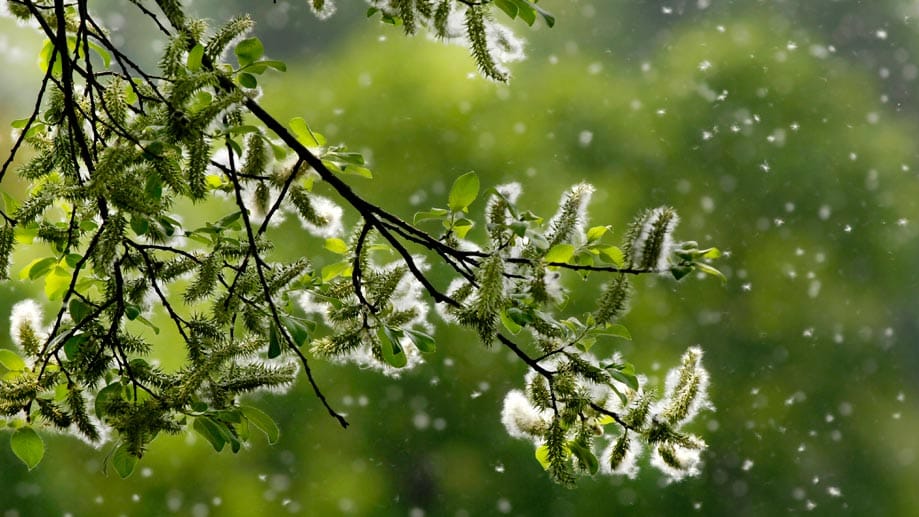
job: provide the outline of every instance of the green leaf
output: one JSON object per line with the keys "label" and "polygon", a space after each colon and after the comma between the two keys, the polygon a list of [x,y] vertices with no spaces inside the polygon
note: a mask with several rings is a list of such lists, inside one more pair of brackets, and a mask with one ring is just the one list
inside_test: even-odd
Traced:
{"label": "green leaf", "polygon": [[516,18],[518,13],[518,8],[514,2],[510,0],[494,0],[494,5],[498,7],[508,15],[512,19]]}
{"label": "green leaf", "polygon": [[501,321],[504,327],[510,332],[515,335],[519,333],[522,330],[523,326],[515,321],[508,315],[507,311],[501,311],[500,316]]}
{"label": "green leaf", "polygon": [[96,415],[100,419],[104,417],[106,413],[105,409],[112,400],[119,399],[123,399],[123,385],[117,381],[101,389],[96,396],[94,404],[94,408]]}
{"label": "green leaf", "polygon": [[341,239],[332,237],[334,238],[327,238],[325,241],[324,248],[332,252],[341,255],[345,255],[348,251],[348,245]]}
{"label": "green leaf", "polygon": [[455,234],[460,238],[464,238],[473,227],[474,225],[473,221],[465,218],[461,218],[453,222],[452,229]]}
{"label": "green leaf", "polygon": [[196,432],[207,440],[212,445],[216,452],[221,452],[228,440],[227,439],[217,423],[213,419],[203,416],[194,418],[193,428]]}
{"label": "green leaf", "polygon": [[310,333],[308,327],[296,318],[285,315],[281,315],[280,320],[289,333],[295,345],[300,347],[306,344],[310,341]]}
{"label": "green leaf", "polygon": [[22,358],[17,354],[11,350],[5,349],[0,349],[0,365],[4,366],[7,370],[14,371],[21,371],[25,369],[26,365]]}
{"label": "green leaf", "polygon": [[587,232],[587,242],[589,243],[597,241],[601,239],[609,230],[609,226],[596,226],[590,228]]}
{"label": "green leaf", "polygon": [[186,65],[190,71],[195,72],[199,71],[201,67],[202,63],[202,59],[204,54],[204,46],[200,44],[197,44],[189,51],[186,62]]}
{"label": "green leaf", "polygon": [[614,379],[626,385],[633,390],[639,390],[639,384],[634,366],[630,363],[622,363],[620,364],[612,364],[604,367]]}
{"label": "green leaf", "polygon": [[552,263],[567,263],[573,256],[576,248],[570,244],[561,243],[554,246],[547,252],[544,258],[545,262]]}
{"label": "green leaf", "polygon": [[511,0],[518,9],[518,16],[531,27],[536,20],[536,12],[533,5],[529,2],[525,0]]}
{"label": "green leaf", "polygon": [[52,268],[58,261],[56,257],[46,257],[33,260],[32,262],[20,271],[19,277],[24,280],[27,279],[34,280],[41,277],[50,272]]}
{"label": "green leaf", "polygon": [[348,165],[341,169],[341,173],[350,175],[357,176],[369,179],[373,179],[373,173],[369,168],[361,166]]}
{"label": "green leaf", "polygon": [[258,62],[258,64],[273,68],[279,71],[283,72],[287,72],[287,66],[285,62],[276,60],[263,60]]}
{"label": "green leaf", "polygon": [[453,211],[467,211],[469,206],[476,198],[478,194],[480,186],[479,178],[475,172],[469,172],[462,175],[455,180],[448,195],[448,208]]}
{"label": "green leaf", "polygon": [[288,124],[290,129],[299,142],[308,148],[315,148],[325,146],[325,140],[322,136],[312,132],[305,120],[301,117],[295,117],[290,120]]}
{"label": "green leaf", "polygon": [[551,28],[554,27],[556,20],[553,15],[536,4],[532,4],[533,8],[542,16],[547,26]]}
{"label": "green leaf", "polygon": [[73,321],[78,324],[81,322],[93,312],[92,307],[87,304],[77,297],[73,297],[68,304],[68,310]]}
{"label": "green leaf", "polygon": [[103,47],[97,44],[90,40],[87,45],[102,59],[105,68],[109,68],[111,61],[111,56],[107,50]]}
{"label": "green leaf", "polygon": [[247,72],[243,72],[238,75],[239,84],[246,88],[254,89],[259,85],[255,76]]}
{"label": "green leaf", "polygon": [[115,470],[122,479],[129,477],[133,472],[138,462],[138,458],[129,452],[127,444],[120,444],[115,450],[111,458],[112,465]]}
{"label": "green leaf", "polygon": [[44,291],[48,299],[53,301],[62,299],[69,288],[72,277],[71,272],[66,268],[58,264],[54,267],[50,273],[45,279]]}
{"label": "green leaf", "polygon": [[568,444],[570,450],[580,462],[588,471],[592,475],[596,474],[599,468],[599,461],[589,448],[577,441],[570,441]]}
{"label": "green leaf", "polygon": [[693,267],[702,272],[709,275],[717,277],[721,280],[722,284],[726,284],[727,280],[724,274],[717,269],[707,264],[699,262],[694,262]]}
{"label": "green leaf", "polygon": [[540,445],[535,451],[535,457],[536,459],[544,469],[548,471],[551,465],[549,458],[549,453],[547,445]]}
{"label": "green leaf", "polygon": [[430,335],[417,331],[409,329],[402,329],[420,352],[425,353],[432,353],[436,352],[436,347],[435,340]]}
{"label": "green leaf", "polygon": [[72,336],[65,341],[63,348],[68,359],[73,360],[76,356],[82,346],[90,337],[86,334],[79,334]]}
{"label": "green leaf", "polygon": [[705,259],[716,259],[720,258],[722,254],[718,248],[714,247],[703,250],[700,250],[701,257]]}
{"label": "green leaf", "polygon": [[399,338],[403,336],[400,330],[384,326],[378,333],[381,344],[381,354],[384,361],[391,366],[395,368],[401,368],[407,365],[407,358],[399,342]]}
{"label": "green leaf", "polygon": [[625,261],[623,250],[616,246],[609,246],[598,249],[604,259],[613,264],[618,268],[624,267]]}
{"label": "green leaf", "polygon": [[605,335],[619,337],[631,341],[632,337],[629,331],[624,325],[611,323],[595,330],[594,333],[598,335]]}
{"label": "green leaf", "polygon": [[140,315],[141,311],[140,307],[136,305],[130,304],[126,304],[124,311],[125,315],[128,319],[132,321],[136,319]]}
{"label": "green leaf", "polygon": [[350,261],[344,261],[328,265],[322,268],[320,272],[323,282],[328,282],[339,276],[349,276],[352,268],[352,265]]}
{"label": "green leaf", "polygon": [[257,38],[254,37],[245,39],[239,42],[234,50],[241,67],[244,67],[258,60],[264,53],[264,47],[261,41]]}
{"label": "green leaf", "polygon": [[143,324],[149,328],[153,330],[154,334],[159,334],[160,330],[159,328],[146,318],[144,316],[138,315],[136,317],[136,321]]}
{"label": "green leaf", "polygon": [[266,434],[269,444],[275,444],[279,440],[280,432],[276,422],[268,415],[259,409],[251,406],[241,405],[239,408],[245,418],[252,424]]}
{"label": "green leaf", "polygon": [[41,461],[45,451],[45,447],[41,438],[32,427],[26,426],[18,429],[14,432],[11,438],[11,448],[14,454],[31,470],[35,468]]}
{"label": "green leaf", "polygon": [[439,220],[443,218],[450,213],[447,209],[439,208],[433,208],[428,211],[420,211],[415,213],[413,220],[413,224],[416,225],[421,221],[430,220]]}
{"label": "green leaf", "polygon": [[281,353],[281,348],[279,332],[277,327],[273,322],[270,327],[269,334],[269,346],[267,354],[268,358],[274,358],[278,357]]}

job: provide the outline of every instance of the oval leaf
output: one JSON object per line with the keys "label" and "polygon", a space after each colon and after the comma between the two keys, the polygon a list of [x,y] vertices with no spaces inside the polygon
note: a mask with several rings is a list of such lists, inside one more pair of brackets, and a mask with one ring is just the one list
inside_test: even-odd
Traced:
{"label": "oval leaf", "polygon": [[429,335],[415,330],[403,329],[404,332],[418,349],[421,353],[431,353],[436,352],[436,345],[434,339]]}
{"label": "oval leaf", "polygon": [[448,206],[451,210],[456,211],[460,210],[467,211],[468,207],[476,198],[478,194],[480,186],[479,178],[475,172],[469,172],[462,175],[455,180],[448,195]]}
{"label": "oval leaf", "polygon": [[252,424],[266,434],[269,443],[273,444],[277,442],[280,434],[278,426],[272,418],[261,410],[251,406],[239,406],[244,417]]}
{"label": "oval leaf", "polygon": [[378,332],[381,344],[381,354],[384,361],[391,366],[395,368],[401,368],[407,365],[407,358],[402,347],[399,342],[399,337],[401,337],[401,332],[387,327],[383,327],[382,331]]}
{"label": "oval leaf", "polygon": [[112,456],[112,465],[122,479],[129,477],[133,472],[139,459],[128,451],[126,444],[121,444],[114,452]]}
{"label": "oval leaf", "polygon": [[264,54],[264,47],[261,41],[257,38],[248,38],[241,41],[234,50],[241,67],[244,67],[254,62]]}
{"label": "oval leaf", "polygon": [[544,258],[545,261],[551,263],[567,263],[573,256],[576,248],[570,244],[557,244],[548,251]]}
{"label": "oval leaf", "polygon": [[194,419],[193,428],[196,432],[207,440],[212,445],[216,452],[221,452],[227,441],[216,423],[212,419],[205,417],[198,417]]}
{"label": "oval leaf", "polygon": [[14,371],[21,371],[25,369],[25,363],[21,357],[13,351],[6,349],[0,349],[0,362],[7,370]]}
{"label": "oval leaf", "polygon": [[31,470],[35,468],[43,458],[45,447],[41,438],[32,427],[22,427],[14,432],[11,438],[11,448],[14,454]]}

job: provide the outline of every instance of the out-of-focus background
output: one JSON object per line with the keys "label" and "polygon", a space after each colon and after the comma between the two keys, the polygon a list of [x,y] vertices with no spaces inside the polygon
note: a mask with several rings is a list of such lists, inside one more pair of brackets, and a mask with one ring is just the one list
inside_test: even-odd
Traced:
{"label": "out-of-focus background", "polygon": [[[258,397],[283,428],[281,442],[272,447],[260,439],[239,454],[216,454],[202,439],[160,437],[128,481],[104,472],[105,453],[66,437],[47,437],[48,456],[32,474],[14,458],[0,433],[0,510],[4,516],[89,515],[561,515],[774,515],[785,514],[917,515],[919,467],[919,124],[919,2],[901,0],[649,1],[543,1],[557,17],[557,27],[511,25],[527,42],[528,60],[512,65],[513,81],[506,87],[480,78],[465,51],[365,19],[366,4],[341,0],[338,13],[326,22],[316,21],[303,1],[197,0],[191,7],[217,22],[239,12],[252,11],[270,56],[288,61],[290,71],[265,79],[263,101],[281,120],[301,115],[326,136],[369,155],[377,177],[353,182],[359,191],[403,216],[442,203],[453,177],[475,169],[487,186],[516,179],[524,184],[522,203],[549,217],[563,188],[585,179],[597,186],[591,222],[622,228],[640,208],[670,203],[683,216],[677,235],[731,251],[719,264],[730,281],[642,278],[627,324],[635,338],[620,349],[640,370],[661,376],[689,345],[703,347],[716,411],[699,416],[693,430],[710,442],[701,476],[664,487],[661,474],[645,465],[637,480],[597,476],[571,491],[552,484],[534,458],[531,444],[509,438],[498,420],[503,395],[522,384],[523,366],[503,351],[484,352],[470,332],[440,328],[438,353],[399,380],[351,367],[317,363],[317,377],[334,404],[348,413],[353,426],[344,432],[320,407],[304,382],[284,394]],[[40,78],[35,62],[41,43],[30,30],[0,18],[0,121],[27,116]],[[125,48],[151,63],[160,44],[155,33],[138,24],[126,0],[91,2]],[[18,281],[0,285],[0,321],[7,321],[10,306],[41,287]],[[291,224],[280,227],[277,240],[291,256],[317,249]],[[10,150],[9,131],[1,131],[0,158]],[[7,178],[2,191],[17,195],[23,187]],[[594,300],[576,296],[571,303],[588,309]],[[179,351],[163,342],[164,362]],[[0,346],[12,346],[4,330]]]}

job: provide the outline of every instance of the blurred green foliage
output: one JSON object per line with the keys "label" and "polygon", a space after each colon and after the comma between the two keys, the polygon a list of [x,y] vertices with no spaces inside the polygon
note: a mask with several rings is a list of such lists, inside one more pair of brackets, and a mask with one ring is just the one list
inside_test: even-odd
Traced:
{"label": "blurred green foliage", "polygon": [[[51,439],[45,464],[31,474],[0,446],[0,508],[13,515],[305,514],[403,515],[420,508],[427,515],[590,515],[622,512],[639,515],[772,515],[809,510],[816,514],[911,515],[917,510],[919,366],[915,257],[919,256],[916,126],[908,72],[917,36],[899,2],[821,2],[722,4],[700,11],[694,2],[674,2],[677,12],[665,15],[657,2],[574,4],[556,9],[559,25],[530,34],[529,61],[515,66],[510,87],[479,79],[464,49],[404,37],[343,12],[336,23],[343,27],[274,79],[263,78],[264,102],[281,116],[302,116],[321,133],[371,157],[376,176],[372,182],[352,181],[359,192],[406,217],[441,202],[452,178],[475,169],[486,185],[518,179],[527,205],[554,207],[559,189],[583,179],[597,185],[591,221],[621,227],[641,207],[670,203],[682,216],[682,234],[703,235],[731,253],[721,264],[731,278],[726,288],[713,280],[678,284],[663,278],[639,278],[645,286],[626,321],[634,337],[621,351],[643,371],[671,364],[688,345],[701,344],[713,379],[712,399],[717,409],[697,431],[710,443],[702,476],[660,490],[658,473],[645,469],[637,480],[600,478],[570,491],[551,484],[528,445],[508,438],[498,419],[502,397],[525,372],[503,352],[485,352],[470,332],[440,330],[437,354],[425,366],[396,380],[346,367],[319,364],[317,376],[354,425],[344,432],[319,407],[304,384],[264,400],[283,431],[278,446],[260,441],[239,456],[215,455],[206,442],[163,437],[155,441],[135,478],[104,477],[100,454],[69,439]],[[0,295],[0,317],[29,288]],[[303,244],[278,237],[291,257],[304,253]],[[8,121],[29,109],[21,106],[0,111]],[[181,350],[163,341],[163,363]],[[589,309],[595,301],[573,298],[570,303]],[[893,80],[884,83],[878,71],[893,69]],[[295,49],[299,31],[284,31]]]}

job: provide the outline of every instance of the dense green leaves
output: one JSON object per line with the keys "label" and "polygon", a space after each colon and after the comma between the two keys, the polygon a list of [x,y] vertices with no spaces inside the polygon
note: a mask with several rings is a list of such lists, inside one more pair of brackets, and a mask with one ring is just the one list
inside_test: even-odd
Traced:
{"label": "dense green leaves", "polygon": [[[45,451],[33,425],[76,432],[94,443],[104,436],[116,437],[109,463],[122,478],[131,475],[150,443],[162,433],[195,432],[216,451],[239,451],[256,427],[274,444],[279,438],[279,427],[267,414],[240,401],[250,392],[289,386],[299,368],[331,416],[348,425],[322,392],[308,362],[314,357],[353,362],[395,375],[437,352],[429,304],[442,303],[446,319],[473,330],[485,345],[504,346],[533,370],[508,427],[542,445],[537,453],[553,480],[570,487],[578,474],[598,472],[595,438],[609,425],[646,435],[643,390],[634,368],[615,354],[601,363],[592,353],[612,354],[609,337],[630,339],[630,332],[617,321],[625,312],[629,290],[624,274],[712,272],[717,250],[672,244],[676,213],[664,208],[644,213],[626,240],[617,248],[610,225],[587,226],[587,205],[594,187],[582,182],[564,191],[554,216],[518,207],[519,184],[483,189],[476,171],[457,176],[439,206],[416,213],[412,225],[358,194],[347,182],[374,176],[362,154],[332,144],[299,116],[282,124],[258,103],[259,74],[287,68],[283,62],[265,59],[264,43],[248,34],[254,22],[244,15],[215,27],[186,16],[179,1],[158,1],[171,27],[155,73],[129,66],[116,76],[93,68],[93,63],[136,63],[108,39],[88,13],[70,8],[61,34],[38,23],[48,40],[39,59],[55,79],[44,86],[34,115],[13,123],[35,155],[18,170],[28,187],[22,203],[5,194],[0,231],[0,265],[4,275],[14,243],[35,248],[19,279],[43,282],[44,297],[56,320],[45,326],[37,302],[14,306],[13,338],[23,354],[1,349],[0,408],[13,429],[13,451],[32,469]],[[555,20],[534,2],[521,0],[469,3],[403,0],[376,5],[369,11],[410,34],[429,28],[440,37],[457,38],[458,20],[481,73],[496,81],[508,80],[507,62],[522,58],[522,43],[494,20],[495,8],[532,26],[541,15],[550,27]],[[665,430],[655,429],[655,444],[674,452],[680,427],[700,407],[705,378],[696,359],[684,363],[686,381],[668,398]],[[570,280],[613,273],[593,313],[572,313],[566,289]],[[161,326],[185,347],[186,362],[166,369],[150,358]],[[304,232],[292,241],[279,240],[278,223],[297,218]],[[173,208],[207,205],[186,224]],[[310,1],[315,12],[327,14],[332,3]]]}

